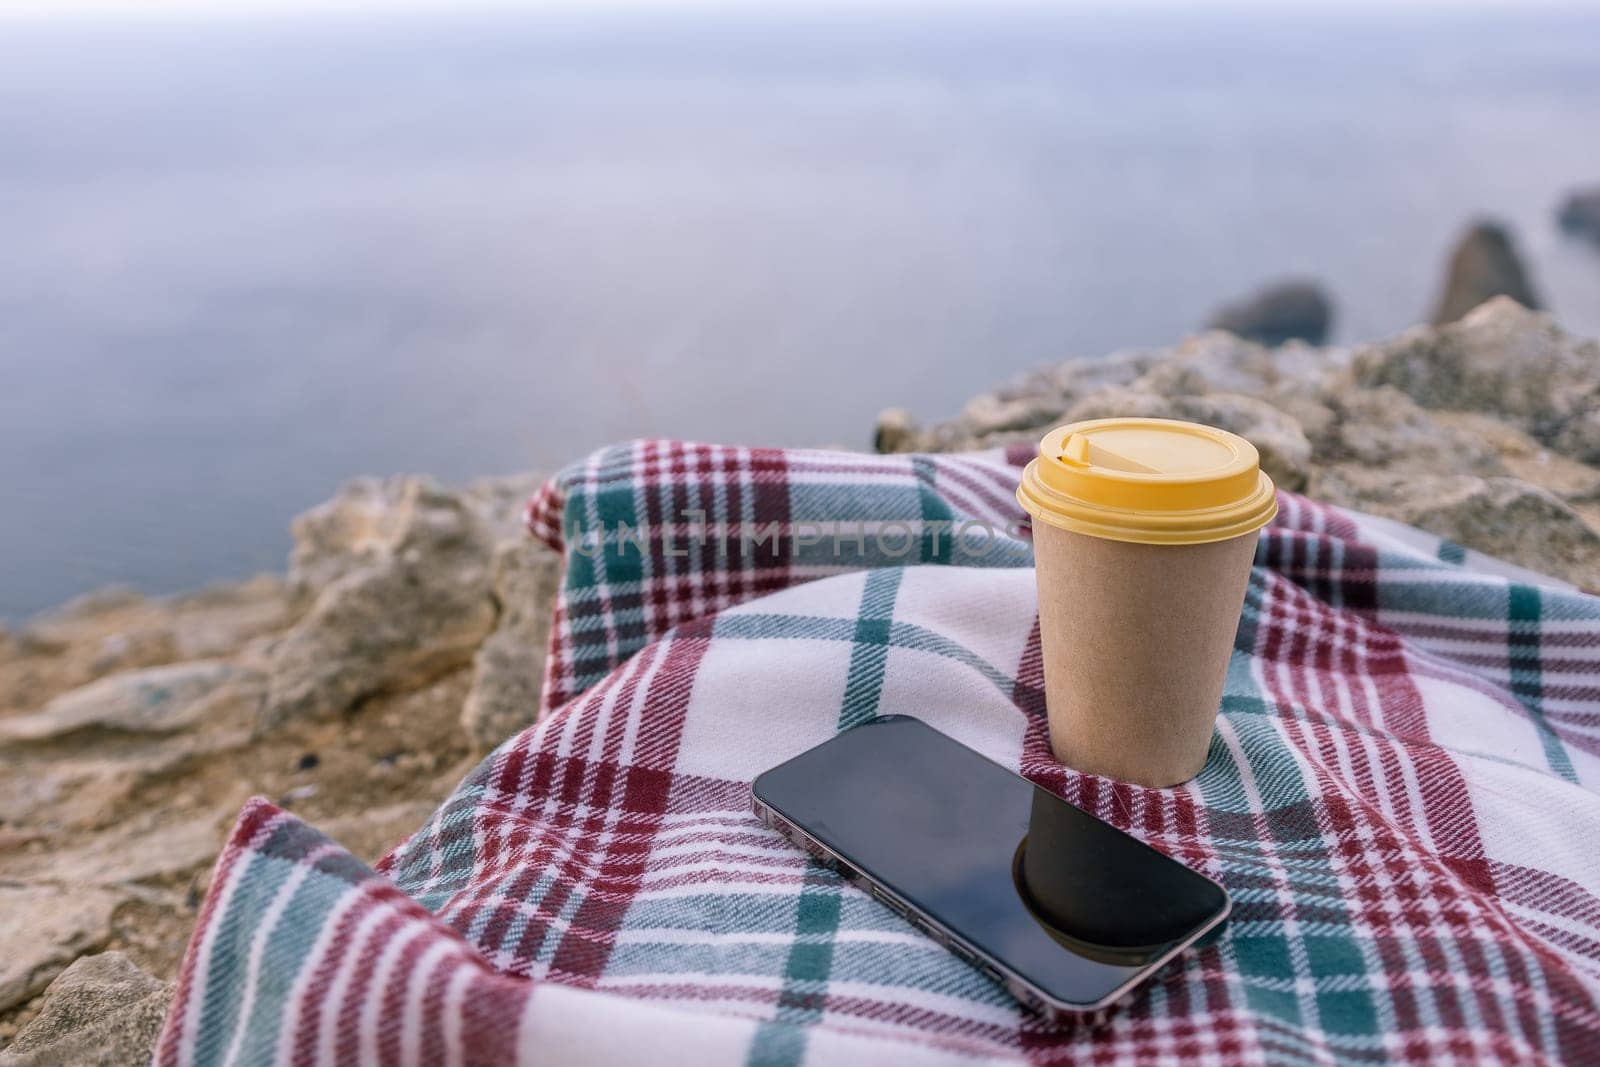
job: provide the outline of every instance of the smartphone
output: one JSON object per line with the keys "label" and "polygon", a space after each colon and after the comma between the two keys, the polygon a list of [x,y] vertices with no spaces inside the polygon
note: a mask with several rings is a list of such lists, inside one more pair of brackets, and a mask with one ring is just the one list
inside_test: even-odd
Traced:
{"label": "smartphone", "polygon": [[1224,887],[980,755],[913,717],[891,714],[848,730],[757,777],[752,786],[754,811],[767,825],[827,863],[966,962],[1000,983],[1024,1005],[1050,1016],[1098,1011],[1128,993],[1174,957],[1221,926],[1231,903]]}

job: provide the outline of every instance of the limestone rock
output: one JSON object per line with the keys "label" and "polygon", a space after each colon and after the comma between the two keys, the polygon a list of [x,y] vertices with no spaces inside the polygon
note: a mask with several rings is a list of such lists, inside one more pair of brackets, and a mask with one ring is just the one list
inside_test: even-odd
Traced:
{"label": "limestone rock", "polygon": [[79,682],[114,672],[170,663],[178,654],[170,610],[166,604],[125,587],[113,587],[81,596],[58,609],[32,620],[25,631],[32,643],[29,654],[67,655],[77,661]]}
{"label": "limestone rock", "polygon": [[1063,422],[1124,416],[1180,419],[1216,426],[1244,436],[1258,448],[1262,467],[1279,487],[1293,490],[1303,487],[1308,477],[1312,447],[1297,423],[1267,403],[1248,396],[1221,393],[1165,396],[1129,388],[1108,388],[1094,394],[1071,407]]}
{"label": "limestone rock", "polygon": [[463,498],[486,523],[495,542],[526,538],[527,534],[524,519],[524,510],[529,499],[546,479],[543,474],[530,472],[476,480],[468,485],[462,492]]}
{"label": "limestone rock", "polygon": [[93,730],[82,731],[43,741],[0,745],[0,812],[9,826],[80,830],[112,825],[129,827],[129,797],[188,772],[205,768],[251,745],[265,689],[259,680],[248,686],[227,685],[203,700],[204,708],[191,728],[159,735]]}
{"label": "limestone rock", "polygon": [[1212,331],[1188,339],[1168,352],[1168,356],[1127,384],[1133,389],[1166,396],[1197,395],[1209,392],[1229,392],[1249,395],[1264,391],[1277,378],[1271,350],[1227,332]]}
{"label": "limestone rock", "polygon": [[542,684],[551,614],[562,576],[560,555],[542,544],[525,538],[502,544],[495,554],[493,569],[494,596],[500,607],[497,628],[476,652],[472,687],[462,709],[462,724],[471,743],[479,750],[491,749],[534,721]]}
{"label": "limestone rock", "polygon": [[48,852],[0,853],[0,879],[39,883],[52,882],[71,888],[86,886],[113,886],[190,873],[211,864],[221,848],[225,833],[215,817],[209,815],[173,821],[164,819],[140,829],[131,830],[123,823],[83,843]]}
{"label": "limestone rock", "polygon": [[6,947],[0,954],[0,1012],[35,996],[76,958],[103,945],[110,936],[111,916],[121,898],[109,891],[97,889],[75,889],[67,893],[56,887],[0,884],[0,944]]}
{"label": "limestone rock", "polygon": [[1391,384],[1427,408],[1489,412],[1506,419],[1557,450],[1587,463],[1600,462],[1600,342],[1570,338],[1550,319],[1502,298],[1480,307],[1458,323],[1439,329],[1415,328],[1394,341],[1366,347],[1356,353],[1351,370],[1352,385],[1366,389]]}
{"label": "limestone rock", "polygon": [[1505,296],[1530,309],[1538,309],[1541,305],[1515,247],[1510,233],[1504,226],[1488,221],[1480,221],[1469,228],[1458,241],[1449,261],[1445,283],[1431,320],[1436,325],[1454,322],[1491,298]]}
{"label": "limestone rock", "polygon": [[1103,356],[1077,358],[1065,361],[1044,377],[1044,381],[1038,395],[1045,397],[1054,396],[1064,410],[1072,401],[1109,386],[1127,385],[1169,359],[1170,351],[1162,349],[1122,349]]}
{"label": "limestone rock", "polygon": [[1494,455],[1505,472],[1546,489],[1570,503],[1600,501],[1600,470],[1555,452],[1520,429],[1486,413],[1434,411],[1429,415],[1461,448],[1463,439],[1475,448],[1487,450]]}
{"label": "limestone rock", "polygon": [[204,660],[113,675],[58,697],[37,713],[0,720],[0,743],[47,741],[82,731],[96,730],[138,734],[160,734],[173,732],[193,724],[207,713],[210,698],[228,683],[247,685],[254,675],[250,670],[222,660]]}
{"label": "limestone rock", "polygon": [[124,609],[143,605],[147,600],[139,591],[128,585],[113,584],[90,591],[74,598],[49,612],[38,621],[46,626],[66,624],[99,617]]}
{"label": "limestone rock", "polygon": [[491,536],[483,519],[462,497],[427,479],[395,479],[385,483],[364,482],[298,521],[290,581],[309,591],[322,583],[307,614],[273,647],[262,727],[267,730],[290,719],[333,716],[374,694],[417,685],[468,662],[493,625],[495,613],[490,593]]}
{"label": "limestone rock", "polygon": [[1312,448],[1313,463],[1324,462],[1327,443],[1339,433],[1341,425],[1339,415],[1332,405],[1331,397],[1323,396],[1317,397],[1294,393],[1274,395],[1268,402],[1280,412],[1299,426]]}
{"label": "limestone rock", "polygon": [[1557,496],[1520,480],[1506,477],[1482,478],[1465,475],[1418,475],[1345,463],[1317,471],[1309,489],[1319,499],[1398,520],[1498,558],[1590,588],[1600,588],[1600,535]]}
{"label": "limestone rock", "polygon": [[1306,406],[1320,404],[1326,382],[1336,377],[1349,363],[1348,351],[1335,348],[1319,348],[1293,341],[1274,350],[1218,330],[1192,337],[1170,350],[1165,358],[1129,384],[1132,389],[1166,396],[1232,393],[1259,398],[1283,409],[1292,404]]}
{"label": "limestone rock", "polygon": [[0,808],[9,824],[20,825],[39,824],[77,826],[97,824],[112,817],[134,785],[135,775],[129,768],[99,759],[75,760],[57,759],[23,762],[0,756]]}
{"label": "limestone rock", "polygon": [[174,636],[170,631],[156,630],[136,630],[109,634],[102,639],[89,665],[90,674],[101,677],[112,672],[156,664],[168,663],[177,658],[177,648]]}
{"label": "limestone rock", "polygon": [[63,607],[30,620],[9,642],[9,654],[0,661],[0,708],[33,711],[58,694],[114,672],[167,664],[178,656],[170,611],[162,601],[144,597],[129,589],[116,588],[78,598]]}
{"label": "limestone rock", "polygon": [[146,1063],[150,1059],[173,994],[173,986],[146,973],[120,952],[106,952],[80,958],[51,983],[35,1018],[17,1035],[10,1048],[0,1053],[0,1067],[43,1067],[48,1064],[118,1065]]}
{"label": "limestone rock", "polygon": [[0,657],[0,711],[36,711],[55,696],[109,675],[193,660],[211,660],[251,655],[250,645],[290,625],[295,605],[282,578],[263,576],[243,582],[222,584],[172,598],[144,597],[128,589],[81,598],[66,607],[35,618],[13,636]]}
{"label": "limestone rock", "polygon": [[388,479],[360,478],[343,485],[335,497],[296,517],[291,524],[293,543],[289,565],[288,582],[298,595],[313,594],[354,571],[382,560],[393,551],[406,495],[415,491],[416,480],[398,477]]}
{"label": "limestone rock", "polygon": [[1502,475],[1507,473],[1493,441],[1472,432],[1445,425],[1398,390],[1387,386],[1354,390],[1328,398],[1336,419],[1314,444],[1318,463],[1354,462],[1369,468],[1403,469],[1409,474],[1457,474]]}
{"label": "limestone rock", "polygon": [[973,397],[962,410],[962,419],[974,435],[981,437],[1011,431],[1030,430],[1050,426],[1060,414],[1060,406],[1047,397],[1023,396],[1005,399],[991,392]]}
{"label": "limestone rock", "polygon": [[921,437],[919,425],[909,413],[899,408],[890,408],[881,412],[877,418],[873,438],[874,451],[883,454],[919,451]]}
{"label": "limestone rock", "polygon": [[[292,524],[294,543],[290,558],[289,585],[298,595],[312,595],[350,573],[386,559],[411,526],[420,521],[438,521],[449,527],[456,522],[446,513],[457,510],[469,512],[477,518],[476,526],[493,542],[524,536],[522,510],[545,476],[529,472],[476,480],[460,490],[445,490],[428,478],[360,478],[347,483],[334,498],[297,517]],[[432,511],[432,519],[418,516],[419,498],[424,512]]]}
{"label": "limestone rock", "polygon": [[1304,280],[1290,280],[1270,285],[1242,300],[1223,306],[1212,318],[1206,328],[1227,331],[1239,337],[1276,346],[1294,338],[1322,345],[1328,334],[1333,314],[1332,302],[1319,284]]}
{"label": "limestone rock", "polygon": [[1600,243],[1600,186],[1571,193],[1558,211],[1558,223],[1565,232]]}
{"label": "limestone rock", "polygon": [[273,575],[262,575],[243,582],[216,585],[171,601],[176,659],[188,660],[228,656],[237,652],[252,640],[285,629],[294,619],[294,602],[284,578]]}

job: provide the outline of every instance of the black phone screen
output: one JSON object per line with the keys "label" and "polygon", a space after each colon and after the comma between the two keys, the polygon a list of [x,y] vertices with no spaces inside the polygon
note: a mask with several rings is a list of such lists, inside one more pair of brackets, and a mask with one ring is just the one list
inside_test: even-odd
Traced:
{"label": "black phone screen", "polygon": [[767,805],[904,902],[1063,1005],[1096,1007],[1227,913],[1228,897],[1219,885],[911,717],[887,716],[843,733],[756,778],[752,791]]}

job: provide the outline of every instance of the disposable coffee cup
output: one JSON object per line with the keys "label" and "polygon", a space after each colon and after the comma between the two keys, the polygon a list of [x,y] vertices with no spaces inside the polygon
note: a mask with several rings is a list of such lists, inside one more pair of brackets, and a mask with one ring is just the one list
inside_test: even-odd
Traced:
{"label": "disposable coffee cup", "polygon": [[1178,785],[1199,773],[1209,748],[1259,532],[1277,513],[1274,485],[1260,469],[1258,451],[1246,439],[1219,429],[1172,419],[1098,419],[1059,427],[1045,435],[1016,492],[1019,502],[1032,518],[1049,732],[1055,757],[1074,769],[1153,787]]}

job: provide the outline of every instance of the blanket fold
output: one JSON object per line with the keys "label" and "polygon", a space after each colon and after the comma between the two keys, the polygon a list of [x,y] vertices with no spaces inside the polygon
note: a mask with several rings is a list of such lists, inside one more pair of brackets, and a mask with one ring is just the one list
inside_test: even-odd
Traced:
{"label": "blanket fold", "polygon": [[[1280,492],[1280,515],[1260,540],[1208,762],[1198,779],[1172,790],[1150,790],[1070,771],[1052,760],[1047,742],[1030,543],[1012,492],[1027,452],[890,457],[643,440],[602,450],[548,482],[528,505],[529,530],[565,553],[538,723],[493,751],[416,833],[371,869],[294,816],[256,800],[242,814],[212,878],[157,1054],[157,1063],[1001,1062],[1600,1063],[1600,600],[1407,529]],[[1231,924],[1103,1017],[1050,1026],[869,897],[783,842],[749,812],[752,777],[844,728],[886,712],[910,713],[1228,886],[1235,902]]]}

